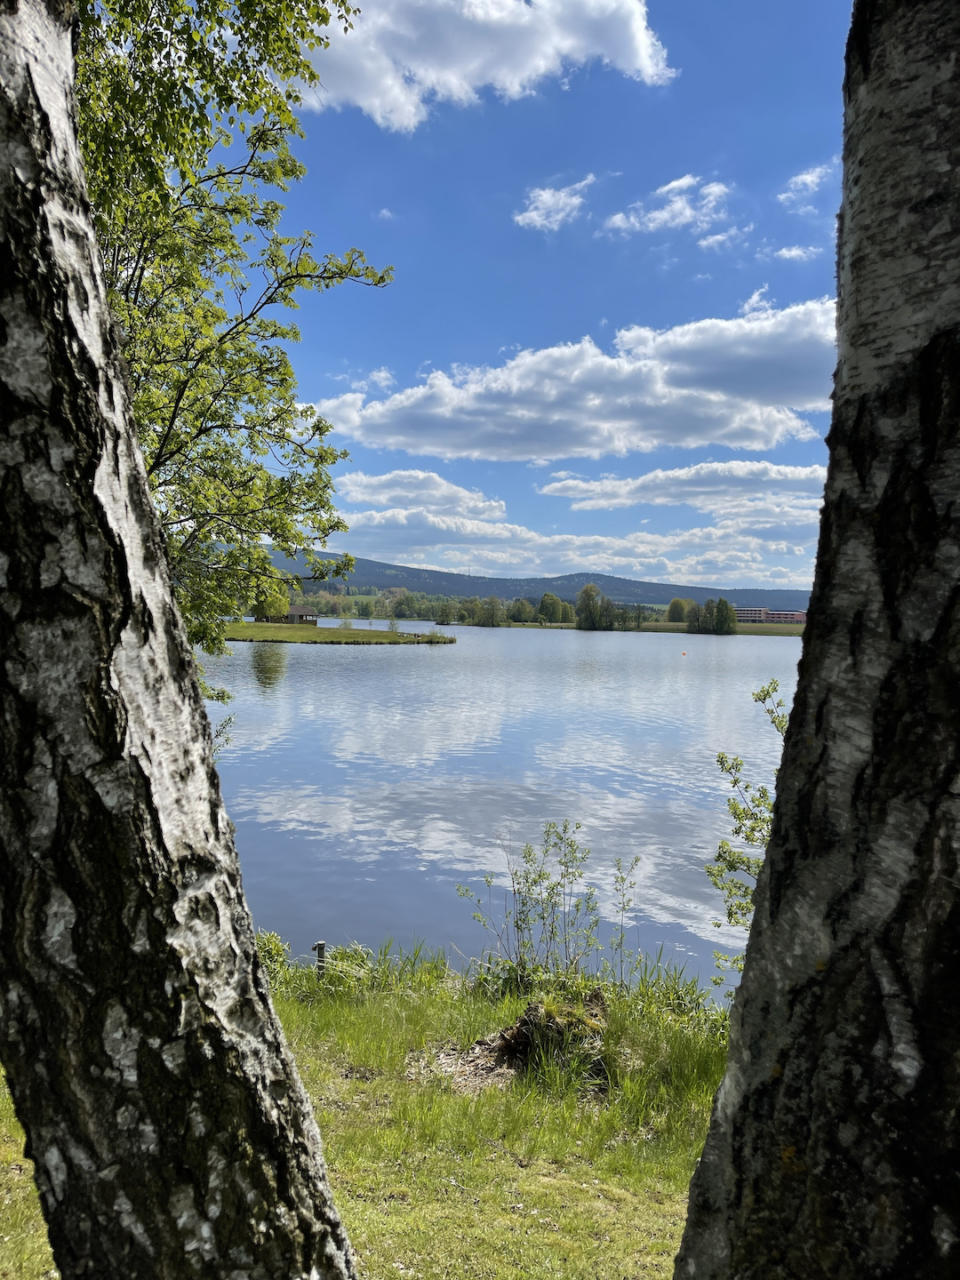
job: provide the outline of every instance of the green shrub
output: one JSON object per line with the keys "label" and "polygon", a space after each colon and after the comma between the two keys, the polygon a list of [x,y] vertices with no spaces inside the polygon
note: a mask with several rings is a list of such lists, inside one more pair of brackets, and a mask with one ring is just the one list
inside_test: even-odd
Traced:
{"label": "green shrub", "polygon": [[625,866],[622,859],[615,859],[614,890],[618,911],[618,927],[611,940],[609,957],[598,939],[600,916],[596,889],[585,882],[585,870],[591,851],[576,840],[581,825],[565,819],[560,823],[546,822],[540,848],[526,844],[517,860],[507,854],[508,886],[502,913],[494,907],[495,876],[485,875],[486,902],[468,886],[457,885],[457,893],[475,904],[473,916],[496,941],[473,966],[473,979],[497,991],[525,994],[537,990],[553,988],[581,995],[600,978],[627,986],[643,961],[626,946],[626,915],[633,906],[634,873],[640,860],[636,856]]}
{"label": "green shrub", "polygon": [[[715,858],[705,868],[708,877],[723,896],[727,923],[748,932],[753,914],[754,889],[771,832],[774,792],[765,785],[756,786],[743,778],[744,761],[739,757],[730,757],[721,752],[717,757],[717,765],[728,779],[735,793],[726,803],[733,821],[732,835],[747,848],[733,846],[728,840],[721,840]],[[782,739],[786,731],[788,716],[782,699],[777,699],[778,681],[773,678],[768,684],[753,692],[752,699],[762,705],[770,722]],[[722,971],[739,974],[743,966],[743,953],[729,955],[718,951],[714,953],[717,967]],[[714,985],[722,985],[726,979],[720,974],[713,978]],[[722,927],[722,921],[714,921],[716,927]]]}

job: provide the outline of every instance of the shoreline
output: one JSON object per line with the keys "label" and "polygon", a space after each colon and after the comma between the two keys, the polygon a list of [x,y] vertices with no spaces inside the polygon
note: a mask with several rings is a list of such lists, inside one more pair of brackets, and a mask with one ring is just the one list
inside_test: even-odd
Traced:
{"label": "shoreline", "polygon": [[241,623],[231,623],[227,628],[225,638],[228,643],[323,644],[381,645],[412,644],[429,645],[456,644],[456,638],[438,633],[394,632],[374,629],[362,630],[317,627],[311,624],[265,623]]}

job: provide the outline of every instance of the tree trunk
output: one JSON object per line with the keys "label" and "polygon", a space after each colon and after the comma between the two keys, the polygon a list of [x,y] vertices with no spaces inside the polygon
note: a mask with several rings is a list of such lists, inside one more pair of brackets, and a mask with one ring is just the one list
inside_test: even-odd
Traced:
{"label": "tree trunk", "polygon": [[960,9],[956,0],[857,0],[846,56],[844,186],[839,255],[839,354],[826,495],[816,575],[796,695],[780,771],[773,829],[731,1028],[730,1058],[701,1163],[692,1182],[689,1221],[675,1272],[678,1277],[806,1280],[875,1277],[934,1280],[960,1275],[960,450]]}
{"label": "tree trunk", "polygon": [[0,644],[0,1051],[32,1157],[57,1264],[64,1277],[229,1277],[233,1280],[354,1277],[349,1245],[331,1201],[316,1123],[271,1009],[240,884],[230,825],[223,811],[192,662],[172,600],[159,537],[133,435],[80,172],[72,117],[69,9],[56,0],[0,5],[0,267]]}

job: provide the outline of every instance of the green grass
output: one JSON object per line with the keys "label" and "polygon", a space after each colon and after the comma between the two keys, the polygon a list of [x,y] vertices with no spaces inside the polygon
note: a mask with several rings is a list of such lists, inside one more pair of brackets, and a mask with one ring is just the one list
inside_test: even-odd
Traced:
{"label": "green grass", "polygon": [[[745,635],[798,636],[803,634],[804,628],[803,624],[753,623],[738,623],[736,635]],[[687,634],[687,623],[657,622],[647,622],[642,624],[640,630],[645,631],[682,633]]]}
{"label": "green grass", "polygon": [[423,633],[408,633],[362,627],[354,625],[349,628],[323,628],[309,624],[262,623],[232,622],[227,625],[225,638],[229,641],[258,641],[292,643],[331,644],[444,644],[455,643],[454,637],[433,632]]}
{"label": "green grass", "polygon": [[[455,643],[455,636],[438,632],[408,633],[369,628],[362,621],[353,621],[350,628],[317,627],[312,624],[257,623],[233,622],[228,624],[226,634],[227,641],[264,641],[327,644],[444,644]],[[737,633],[742,635],[798,636],[803,634],[803,624],[759,624],[739,623]],[[686,623],[644,622],[638,630],[649,632],[687,633]],[[533,629],[573,629],[575,624],[506,623],[505,626]]]}
{"label": "green grass", "polygon": [[43,1280],[58,1274],[54,1269],[32,1174],[32,1163],[23,1155],[23,1134],[15,1118],[12,1101],[0,1074],[0,1278],[6,1280]]}
{"label": "green grass", "polygon": [[737,623],[738,634],[750,635],[793,636],[801,636],[804,632],[804,624],[800,623]]}
{"label": "green grass", "polygon": [[[453,973],[441,956],[333,948],[322,978],[310,967],[290,966],[280,940],[268,934],[260,946],[274,988],[276,1005],[319,1119],[335,1197],[358,1254],[363,1280],[393,1280],[400,1274],[423,1280],[548,1280],[637,1280],[669,1276],[683,1226],[687,1184],[704,1137],[712,1097],[725,1061],[725,1016],[676,973],[650,964],[629,992],[607,983],[602,1006],[588,981],[523,996],[492,994],[493,986]],[[18,1129],[7,1097],[0,1101],[0,1205],[0,1276],[36,1280],[54,1274]],[[569,1043],[534,1054],[525,1068],[489,1076],[477,1071],[471,1045],[513,1025],[532,999],[573,1029]],[[587,1071],[576,1029],[589,1023],[593,1038],[588,1056],[603,1072]]]}
{"label": "green grass", "polygon": [[688,625],[684,622],[649,621],[641,624],[640,630],[654,632],[686,633]]}

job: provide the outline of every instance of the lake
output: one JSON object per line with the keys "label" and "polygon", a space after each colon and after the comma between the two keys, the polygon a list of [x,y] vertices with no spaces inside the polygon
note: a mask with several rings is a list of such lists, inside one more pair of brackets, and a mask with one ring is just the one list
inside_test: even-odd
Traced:
{"label": "lake", "polygon": [[677,960],[706,981],[713,971],[713,951],[742,945],[736,932],[712,926],[723,909],[702,868],[729,830],[729,784],[715,765],[718,750],[743,756],[748,780],[772,783],[781,741],[750,693],[774,676],[789,707],[795,687],[800,638],[453,627],[458,643],[446,646],[326,646],[236,643],[231,654],[205,660],[207,679],[232,691],[229,707],[209,706],[213,722],[232,714],[231,739],[218,762],[227,809],[234,822],[246,894],[258,927],[277,931],[303,956],[319,937],[331,944],[357,940],[375,949],[388,938],[405,947],[417,940],[471,957],[484,947],[485,935],[456,891],[457,883],[481,884],[487,872],[505,884],[507,857],[541,838],[545,821],[580,821],[580,841],[592,849],[588,870],[607,920],[614,918],[613,862],[639,857],[629,944]]}

